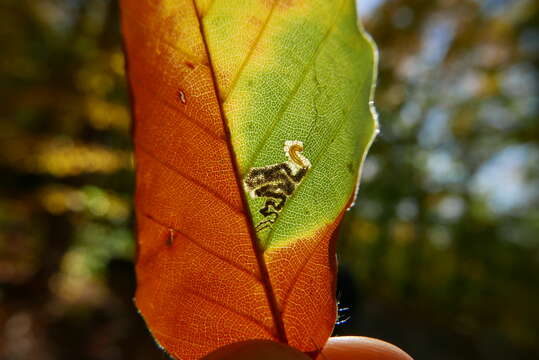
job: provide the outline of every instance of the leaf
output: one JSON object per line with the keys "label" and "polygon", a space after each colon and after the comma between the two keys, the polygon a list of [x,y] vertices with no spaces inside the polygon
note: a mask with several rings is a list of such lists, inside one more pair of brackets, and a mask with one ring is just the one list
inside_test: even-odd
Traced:
{"label": "leaf", "polygon": [[377,128],[370,106],[376,63],[372,44],[357,26],[353,0],[203,0],[121,0],[122,24],[132,96],[136,169],[136,207],[138,243],[136,304],[156,340],[169,354],[182,359],[197,359],[221,346],[248,339],[266,339],[286,343],[304,352],[317,352],[327,340],[335,323],[335,231],[345,210],[354,199],[360,166]]}

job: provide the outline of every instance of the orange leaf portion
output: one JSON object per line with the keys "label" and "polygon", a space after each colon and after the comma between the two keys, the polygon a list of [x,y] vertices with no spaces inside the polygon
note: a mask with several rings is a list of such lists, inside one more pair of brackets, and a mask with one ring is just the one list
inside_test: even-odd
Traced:
{"label": "orange leaf portion", "polygon": [[318,351],[329,337],[335,321],[336,309],[334,296],[335,258],[332,239],[339,220],[323,228],[309,238],[268,254],[259,247],[249,214],[227,128],[217,96],[218,90],[195,3],[185,0],[166,1],[122,0],[122,28],[128,60],[128,75],[131,87],[135,122],[134,133],[136,168],[136,206],[138,243],[136,304],[156,340],[169,354],[182,359],[197,359],[223,345],[250,339],[266,339],[286,343],[304,352]]}

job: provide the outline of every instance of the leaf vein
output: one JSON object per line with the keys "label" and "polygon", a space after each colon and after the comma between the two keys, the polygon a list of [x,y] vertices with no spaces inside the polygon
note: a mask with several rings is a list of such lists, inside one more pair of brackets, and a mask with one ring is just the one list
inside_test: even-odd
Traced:
{"label": "leaf vein", "polygon": [[270,20],[273,14],[277,4],[279,0],[275,0],[272,2],[272,6],[269,13],[261,27],[261,28],[257,35],[253,44],[250,48],[241,65],[233,79],[231,83],[227,93],[222,99],[223,102],[226,102],[226,100],[234,90],[244,69],[248,63],[262,37],[263,34],[267,28]]}
{"label": "leaf vein", "polygon": [[277,339],[283,343],[288,344],[288,340],[283,320],[280,314],[276,297],[266,264],[256,234],[252,225],[253,221],[249,209],[246,197],[243,190],[242,181],[239,173],[239,169],[234,150],[230,142],[230,130],[223,109],[223,105],[219,99],[219,88],[206,38],[205,29],[198,9],[195,0],[193,0],[193,6],[197,15],[204,45],[210,66],[210,72],[212,77],[215,94],[218,100],[219,110],[227,138],[227,144],[229,149],[230,159],[233,166],[236,179],[237,190],[239,193],[245,210],[244,215],[249,224],[248,227],[252,248],[255,255],[260,272],[261,280],[269,307],[271,312],[277,334]]}
{"label": "leaf vein", "polygon": [[[338,125],[334,132],[335,134],[322,148],[317,156],[312,163],[311,169],[306,174],[301,183],[298,184],[295,190],[289,197],[287,203],[289,204],[298,192],[300,187],[304,184],[309,176],[314,171],[312,171],[321,160],[325,154],[325,151],[334,143],[343,127],[346,122],[348,116],[352,112],[353,105],[356,101],[363,93],[358,88],[358,95],[350,102],[350,106],[343,117],[343,119]],[[283,215],[290,206],[284,206],[279,215],[273,224],[267,237],[269,239],[271,239],[275,228],[279,221],[283,216]]]}
{"label": "leaf vein", "polygon": [[176,106],[165,98],[157,97],[157,93],[153,87],[143,86],[139,86],[138,88],[145,90],[148,94],[154,97],[161,102],[166,106],[184,116],[185,119],[193,124],[202,130],[210,136],[215,139],[221,142],[227,141],[224,138],[207,127],[200,122],[194,119],[185,112],[180,107]]}
{"label": "leaf vein", "polygon": [[[197,57],[197,56],[190,53],[186,50],[171,42],[167,40],[164,40],[162,36],[159,41],[173,49],[179,54],[184,56],[193,63],[205,66],[209,66],[203,59]],[[145,25],[142,20],[132,14],[128,8],[129,7],[122,7],[122,18],[131,20],[138,24],[140,28],[146,28],[142,25]]]}
{"label": "leaf vein", "polygon": [[253,164],[261,153],[261,150],[267,142],[271,133],[284,117],[285,112],[292,101],[294,96],[299,90],[310,68],[314,65],[323,45],[336,26],[340,14],[343,8],[344,1],[341,1],[341,5],[336,15],[334,20],[331,24],[315,50],[315,52],[303,69],[300,78],[291,92],[279,110],[275,119],[270,125],[270,126],[264,133],[262,137],[262,141],[257,145],[255,151],[252,152],[254,158],[247,160],[246,170],[251,168]]}
{"label": "leaf vein", "polygon": [[302,264],[296,273],[289,288],[286,292],[282,302],[282,312],[284,313],[290,296],[293,291],[296,284],[303,270],[307,265],[310,261],[323,240],[323,238],[320,238],[306,259]]}
{"label": "leaf vein", "polygon": [[207,247],[206,247],[192,237],[188,235],[182,231],[178,229],[168,225],[158,220],[153,216],[147,213],[143,212],[142,215],[150,220],[163,227],[167,229],[170,229],[177,233],[181,235],[186,239],[191,242],[198,247],[211,255],[232,266],[238,270],[246,274],[250,277],[254,278],[257,282],[261,282],[260,278],[255,274],[247,269],[246,269],[239,264],[232,261],[223,256]]}
{"label": "leaf vein", "polygon": [[185,173],[179,169],[173,166],[159,158],[148,149],[140,143],[135,143],[135,148],[145,154],[165,167],[172,171],[186,180],[200,187],[215,198],[219,200],[228,207],[235,213],[244,215],[246,213],[241,209],[236,208],[229,200],[225,198],[207,185]]}
{"label": "leaf vein", "polygon": [[232,307],[217,300],[207,296],[199,292],[192,288],[187,288],[185,291],[199,297],[206,301],[219,306],[228,311],[235,314],[240,317],[247,320],[256,325],[263,330],[275,340],[277,340],[277,338],[273,333],[270,328],[269,328],[264,324],[260,321],[252,316],[238,311]]}

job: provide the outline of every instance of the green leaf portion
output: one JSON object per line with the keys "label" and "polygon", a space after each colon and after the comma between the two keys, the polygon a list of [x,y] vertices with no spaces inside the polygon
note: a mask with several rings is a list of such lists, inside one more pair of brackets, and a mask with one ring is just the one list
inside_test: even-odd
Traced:
{"label": "green leaf portion", "polygon": [[[305,175],[286,200],[284,207],[275,216],[265,217],[259,212],[272,197],[265,196],[251,197],[246,193],[254,227],[271,218],[267,227],[257,233],[264,247],[270,249],[288,246],[291,241],[310,236],[322,227],[334,221],[351,199],[355,191],[360,167],[367,150],[376,133],[377,123],[370,104],[376,73],[376,52],[372,42],[358,25],[354,0],[330,1],[300,0],[261,5],[254,22],[239,8],[241,4],[228,3],[227,17],[212,17],[211,7],[204,20],[210,52],[218,55],[211,60],[216,70],[223,110],[231,133],[232,143],[242,178],[246,177],[252,168],[287,162],[284,150],[285,141],[301,141],[304,146],[303,154],[312,164]],[[226,59],[221,38],[238,38],[239,46],[231,45]],[[248,40],[241,43],[242,23]],[[248,11],[252,13],[255,6],[250,1]]]}

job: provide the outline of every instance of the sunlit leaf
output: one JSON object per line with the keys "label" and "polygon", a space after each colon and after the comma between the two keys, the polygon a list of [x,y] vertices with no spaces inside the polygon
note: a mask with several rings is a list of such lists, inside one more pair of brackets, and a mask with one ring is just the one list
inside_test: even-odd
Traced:
{"label": "sunlit leaf", "polygon": [[304,352],[317,352],[328,339],[336,319],[334,234],[343,213],[354,199],[360,166],[377,129],[370,103],[375,71],[373,44],[359,30],[353,1],[294,0],[290,1],[219,0],[209,1],[165,0],[123,0],[122,19],[135,122],[134,131],[137,177],[137,221],[139,245],[136,304],[157,341],[172,355],[183,359],[197,359],[218,347],[241,340],[268,339],[286,343]]}

